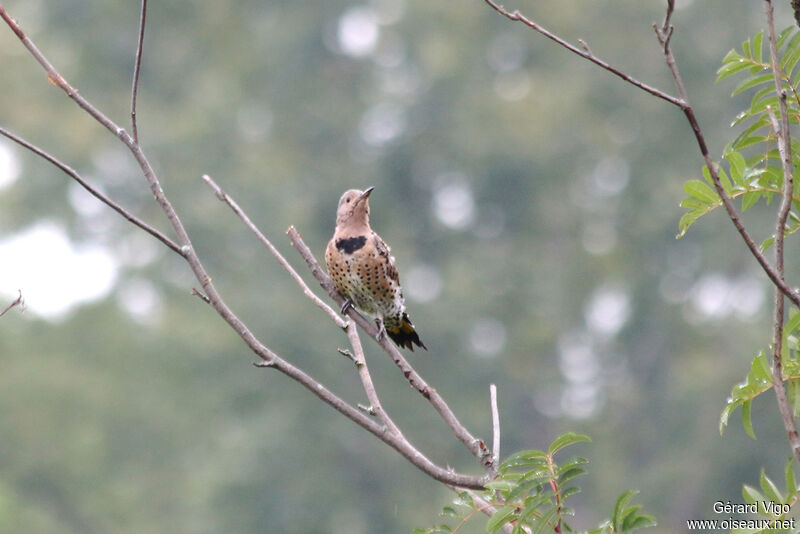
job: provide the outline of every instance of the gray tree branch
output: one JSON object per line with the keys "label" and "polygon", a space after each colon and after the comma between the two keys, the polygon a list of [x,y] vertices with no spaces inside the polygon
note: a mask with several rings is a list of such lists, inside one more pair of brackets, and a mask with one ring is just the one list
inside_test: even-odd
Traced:
{"label": "gray tree branch", "polygon": [[134,69],[131,93],[131,121],[133,138],[136,143],[139,143],[137,122],[136,117],[137,96],[142,56],[143,52],[144,35],[146,19],[147,0],[141,0],[141,5],[137,46],[134,63]]}
{"label": "gray tree branch", "polygon": [[160,231],[140,219],[118,204],[86,180],[75,170],[47,152],[4,128],[0,126],[0,134],[49,162],[69,176],[96,198],[117,212],[130,222],[153,236],[174,252],[183,256],[181,249],[175,242]]}
{"label": "gray tree branch", "polygon": [[[774,112],[770,109],[769,114],[776,137],[784,175],[782,199],[778,212],[775,229],[775,269],[779,279],[784,280],[784,241],[786,224],[792,203],[793,185],[793,167],[791,149],[791,136],[785,91],[783,87],[780,64],[778,57],[772,0],[764,0],[765,15],[767,20],[771,65],[774,78],[775,89],[779,96],[779,118],[775,117]],[[796,458],[800,463],[800,440],[783,380],[782,344],[783,340],[784,310],[784,294],[776,287],[774,299],[773,351],[772,380],[780,413],[791,447]]]}
{"label": "gray tree branch", "polygon": [[3,309],[0,313],[0,318],[8,312],[8,311],[17,306],[20,306],[20,309],[24,310],[24,302],[21,290],[18,290],[18,297]]}
{"label": "gray tree branch", "polygon": [[[251,350],[263,360],[257,366],[274,368],[298,382],[323,401],[394,449],[422,471],[440,482],[463,488],[482,489],[488,477],[463,475],[436,465],[411,446],[404,439],[362,413],[332,392],[320,382],[301,369],[287,361],[257,339],[247,326],[223,300],[193,247],[191,240],[178,214],[165,193],[158,177],[148,159],[136,140],[87,100],[80,95],[52,65],[0,4],[0,16],[12,30],[25,47],[46,71],[48,80],[61,89],[82,109],[124,143],[137,162],[155,198],[178,237],[178,252],[184,257],[204,291],[205,299],[241,338]],[[56,164],[56,159],[45,158],[65,170],[65,166]],[[33,151],[44,158],[44,152],[39,149]],[[27,148],[32,148],[30,144],[22,144]]]}
{"label": "gray tree branch", "polygon": [[675,97],[635,79],[592,54],[584,42],[581,50],[546,29],[517,10],[509,11],[493,0],[484,0],[489,6],[501,15],[511,20],[520,22],[574,53],[619,77],[628,83],[648,93],[679,107],[683,112],[692,129],[704,161],[709,170],[713,184],[731,221],[749,250],[774,285],[779,289],[800,309],[800,295],[792,289],[784,280],[779,277],[745,227],[732,202],[722,186],[718,173],[711,158],[705,139],[694,111],[689,102],[670,44],[674,29],[670,22],[674,9],[674,0],[668,0],[666,15],[661,26],[653,25],[662,48],[665,59],[680,95]]}
{"label": "gray tree branch", "polygon": [[[378,339],[378,329],[373,323],[351,307],[347,313],[366,333],[378,343],[400,369],[412,387],[428,400],[457,437],[481,462],[485,469],[490,470],[492,463],[492,454],[483,440],[474,437],[458,419],[451,409],[435,389],[429,386],[400,353],[396,346],[385,335]],[[340,305],[344,302],[344,298],[339,294],[327,273],[322,269],[311,251],[303,241],[300,235],[294,227],[290,227],[287,232],[292,243],[306,262],[312,274],[326,292]]]}

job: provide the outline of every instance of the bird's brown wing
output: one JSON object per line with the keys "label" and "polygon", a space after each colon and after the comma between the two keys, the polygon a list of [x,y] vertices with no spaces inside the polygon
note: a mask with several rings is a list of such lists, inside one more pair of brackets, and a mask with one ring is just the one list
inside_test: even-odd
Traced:
{"label": "bird's brown wing", "polygon": [[398,270],[395,265],[395,259],[391,254],[389,248],[380,236],[373,232],[373,240],[375,248],[380,256],[385,259],[385,273],[387,277],[395,282],[399,285],[400,283]]}

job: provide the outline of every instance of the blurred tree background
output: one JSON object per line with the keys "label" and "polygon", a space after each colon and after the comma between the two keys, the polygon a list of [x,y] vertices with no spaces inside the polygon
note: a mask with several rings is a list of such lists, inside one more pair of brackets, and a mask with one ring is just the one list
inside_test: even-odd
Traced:
{"label": "blurred tree background", "polygon": [[[595,442],[580,451],[591,460],[574,525],[586,529],[608,515],[616,497],[628,487],[642,490],[638,500],[661,521],[655,532],[683,531],[686,518],[711,518],[714,500],[741,502],[741,483],[756,484],[761,466],[778,479],[790,450],[771,393],[755,402],[756,442],[735,424],[720,438],[717,421],[732,385],[745,377],[752,355],[769,344],[768,284],[721,210],[676,240],[683,181],[700,175],[701,158],[682,114],[502,17],[482,3],[387,0],[309,2],[181,0],[150,3],[138,107],[139,136],[225,299],[267,344],[353,402],[364,402],[353,366],[335,352],[346,337],[300,293],[293,282],[199,179],[208,172],[233,196],[303,274],[306,270],[282,234],[294,224],[321,260],[341,191],[373,185],[372,221],[397,256],[411,313],[430,351],[410,358],[474,433],[490,438],[489,382],[498,384],[504,455],[521,448],[543,448],[561,431],[589,433]],[[285,377],[249,366],[253,357],[233,332],[190,292],[195,280],[181,260],[97,202],[50,165],[0,138],[0,287],[3,307],[22,289],[29,309],[10,312],[0,322],[0,531],[37,533],[402,532],[431,523],[452,494]],[[7,27],[0,28],[0,124],[53,152],[148,221],[168,227],[125,148],[54,88]],[[72,85],[119,123],[127,125],[139,2],[115,0],[10,0],[3,4]],[[760,2],[678,0],[673,48],[715,158],[732,135],[728,125],[748,97],[728,98],[734,82],[713,84],[724,53],[764,27]],[[672,84],[650,24],[663,18],[663,2],[655,0],[520,1],[511,5],[572,42],[584,38],[596,54],[646,82],[672,92]],[[381,352],[366,342],[374,379],[388,411],[431,459],[477,473],[475,461]],[[759,239],[770,234],[771,216],[748,213],[746,219]],[[792,24],[788,0],[776,10],[779,29]],[[787,279],[800,277],[797,263],[787,263]]]}

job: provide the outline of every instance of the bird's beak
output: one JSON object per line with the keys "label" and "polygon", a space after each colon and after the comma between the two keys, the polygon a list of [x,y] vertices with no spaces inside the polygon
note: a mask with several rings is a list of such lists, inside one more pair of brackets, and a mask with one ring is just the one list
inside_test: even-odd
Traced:
{"label": "bird's beak", "polygon": [[363,200],[368,198],[370,194],[374,189],[374,186],[372,186],[368,188],[356,199],[356,204]]}

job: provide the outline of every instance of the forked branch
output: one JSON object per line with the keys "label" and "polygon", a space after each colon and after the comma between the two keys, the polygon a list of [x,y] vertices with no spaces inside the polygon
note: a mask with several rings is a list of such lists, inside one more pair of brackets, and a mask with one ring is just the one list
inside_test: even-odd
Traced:
{"label": "forked branch", "polygon": [[[772,1],[764,0],[768,26],[771,63],[775,82],[775,89],[779,97],[779,116],[777,120],[771,110],[770,113],[783,168],[784,179],[781,204],[776,222],[775,237],[776,261],[772,266],[745,227],[731,199],[723,188],[718,171],[712,159],[703,133],[690,102],[671,47],[671,40],[674,33],[674,27],[671,22],[675,7],[675,0],[668,0],[664,19],[661,25],[652,25],[662,49],[665,61],[675,83],[678,94],[677,98],[640,82],[593,55],[588,46],[581,40],[582,49],[577,48],[517,11],[510,12],[492,0],[485,0],[495,11],[512,20],[521,22],[576,54],[596,64],[642,90],[673,104],[681,109],[694,133],[699,150],[711,177],[712,182],[729,218],[752,254],[776,289],[774,308],[773,353],[773,383],[784,424],[795,456],[800,462],[800,440],[786,394],[782,376],[781,350],[784,314],[784,296],[800,309],[800,295],[787,284],[784,278],[784,230],[792,203],[793,181],[793,170],[790,133],[785,93],[781,81],[780,64],[778,60]],[[800,3],[793,1],[792,6],[797,8]]]}
{"label": "forked branch", "polygon": [[[458,438],[480,461],[486,470],[491,470],[492,462],[492,454],[484,441],[473,436],[459,420],[438,392],[425,381],[408,362],[386,335],[378,339],[378,330],[374,323],[366,318],[351,307],[348,312],[349,317],[357,323],[369,336],[373,338],[390,357],[395,364],[402,372],[412,387],[428,400],[440,416]],[[287,233],[292,243],[306,262],[312,274],[324,289],[340,306],[344,300],[338,292],[328,274],[322,269],[311,251],[303,241],[300,235],[294,227],[290,227]]]}
{"label": "forked branch", "polygon": [[[464,475],[436,465],[414,448],[403,436],[388,425],[378,423],[338,396],[303,370],[292,364],[261,342],[223,300],[193,247],[189,236],[178,214],[166,194],[156,173],[136,139],[79,94],[52,65],[4,8],[0,4],[0,16],[12,30],[25,47],[46,71],[48,80],[61,89],[82,109],[124,143],[136,160],[150,189],[177,236],[177,245],[152,229],[147,231],[157,237],[186,260],[204,292],[194,291],[213,307],[253,352],[261,358],[260,367],[274,368],[296,381],[327,404],[390,446],[414,465],[433,478],[446,484],[462,488],[482,489],[489,477]],[[74,178],[79,179],[77,173],[41,149],[12,135],[7,136],[51,163]],[[82,185],[103,202],[113,207],[113,202],[83,181]],[[137,48],[137,62],[141,56],[141,41],[144,27],[145,7],[143,3],[140,24],[140,42]],[[132,95],[132,120],[135,115],[135,99]],[[127,218],[133,222],[138,220],[128,214]],[[146,229],[141,220],[136,226]],[[117,206],[116,210],[124,215],[123,210]],[[132,92],[136,92],[136,80]]]}
{"label": "forked branch", "polygon": [[18,290],[18,297],[3,309],[0,313],[0,318],[8,312],[8,311],[17,306],[24,310],[24,302],[21,290]]}
{"label": "forked branch", "polygon": [[490,7],[503,16],[511,20],[520,22],[574,53],[622,79],[626,82],[681,109],[685,115],[695,136],[700,151],[704,161],[709,170],[713,184],[731,221],[749,250],[774,285],[800,309],[800,295],[796,292],[780,277],[761,251],[743,224],[730,198],[722,186],[719,175],[708,150],[707,144],[694,111],[690,103],[671,48],[671,41],[674,31],[671,20],[675,5],[674,0],[668,0],[665,18],[662,24],[654,26],[665,60],[675,82],[679,95],[675,97],[661,90],[644,83],[634,78],[594,55],[586,44],[582,42],[582,48],[577,47],[549,31],[539,24],[517,10],[510,11],[493,0],[484,0]]}

